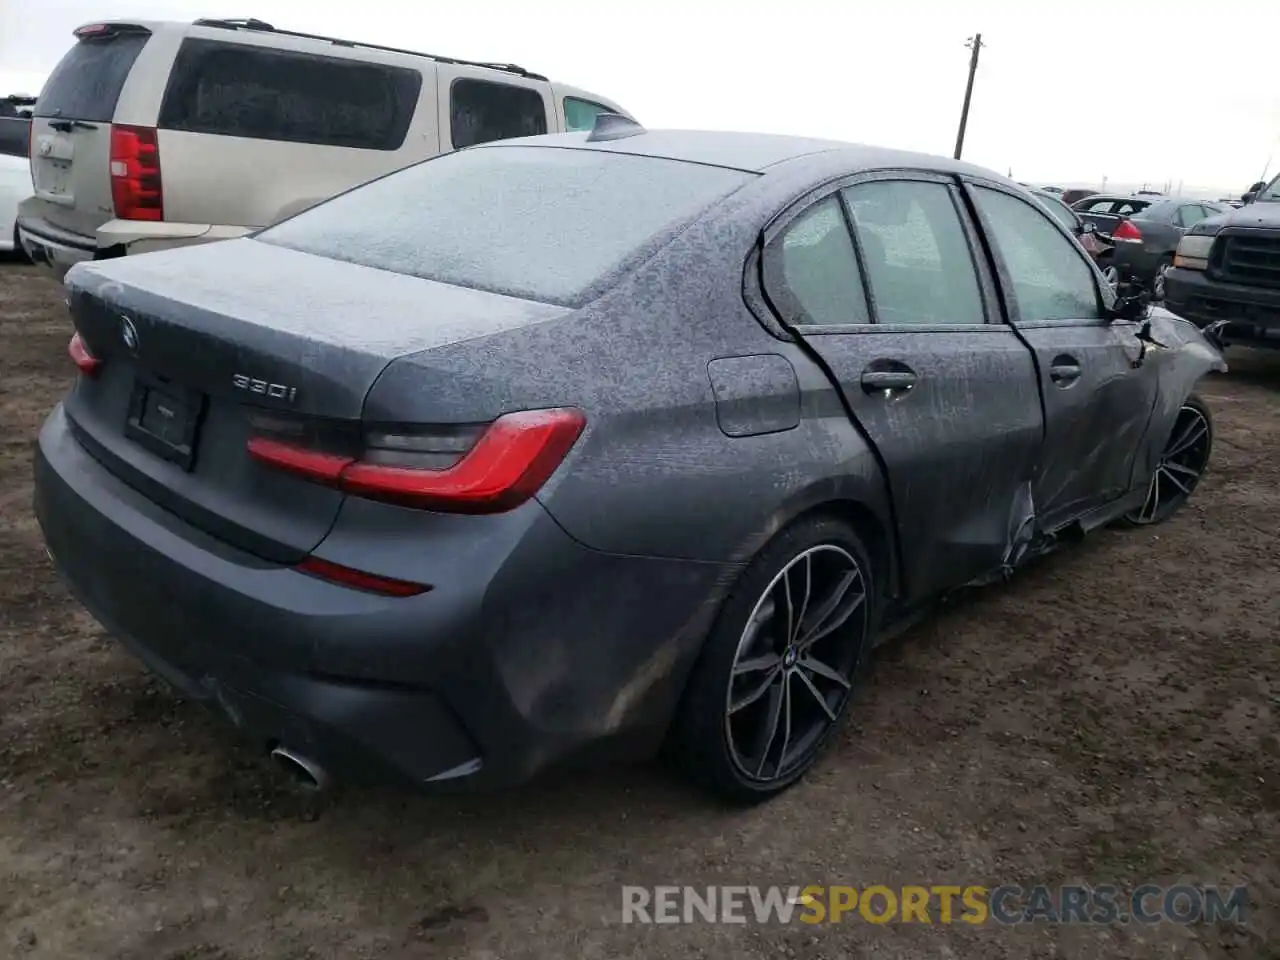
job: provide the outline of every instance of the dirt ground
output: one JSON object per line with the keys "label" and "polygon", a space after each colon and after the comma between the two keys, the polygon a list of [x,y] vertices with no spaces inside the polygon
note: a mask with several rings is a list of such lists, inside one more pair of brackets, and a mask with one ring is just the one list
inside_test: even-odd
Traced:
{"label": "dirt ground", "polygon": [[[608,771],[494,796],[437,798],[390,790],[341,793],[321,808],[297,796],[265,762],[236,745],[218,722],[153,680],[68,597],[49,566],[31,510],[30,449],[40,421],[69,382],[68,325],[58,290],[29,267],[0,266],[0,957],[112,960],[301,960],[305,958],[733,957],[737,958],[1148,957],[1280,958],[1280,543],[1280,356],[1231,354],[1232,372],[1203,384],[1219,429],[1211,474],[1181,515],[1156,533],[1106,532],[922,626],[880,652],[839,744],[804,784],[768,806],[727,813],[653,767]],[[1179,883],[1250,886],[1247,923],[1135,926],[872,925],[856,918],[837,925],[621,924],[621,884],[1111,884]]]}

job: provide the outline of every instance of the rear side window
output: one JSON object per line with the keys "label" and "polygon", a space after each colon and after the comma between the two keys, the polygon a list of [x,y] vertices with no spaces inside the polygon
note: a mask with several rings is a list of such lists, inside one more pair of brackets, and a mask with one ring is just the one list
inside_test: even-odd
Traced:
{"label": "rear side window", "polygon": [[830,197],[811,207],[790,226],[769,252],[765,278],[766,285],[786,321],[793,324],[837,325],[870,323],[867,301],[852,240],[838,199]]}
{"label": "rear side window", "polygon": [[608,282],[625,264],[652,252],[705,209],[752,178],[753,174],[717,167],[612,152],[511,145],[450,152],[358,187],[255,235],[257,241],[402,274],[549,303],[575,305]]}
{"label": "rear side window", "polygon": [[90,122],[111,123],[124,84],[135,61],[150,37],[146,32],[117,32],[78,41],[58,64],[50,75],[34,108],[34,114],[39,117],[74,119]]}
{"label": "rear side window", "polygon": [[187,39],[180,48],[160,112],[159,126],[163,129],[246,138],[387,151],[398,150],[403,144],[421,92],[422,75],[414,69],[199,39]]}
{"label": "rear side window", "polygon": [[30,122],[27,118],[16,117],[0,117],[0,155],[27,158],[29,154]]}
{"label": "rear side window", "polygon": [[589,131],[594,128],[596,117],[602,113],[615,113],[611,109],[600,104],[574,97],[564,97],[563,104],[567,131]]}
{"label": "rear side window", "polygon": [[984,306],[970,249],[949,188],[939,182],[879,181],[852,186],[843,190],[854,220],[875,305],[877,320],[882,323],[970,325],[985,323]]}
{"label": "rear side window", "polygon": [[548,130],[545,105],[541,94],[534,89],[489,81],[461,78],[453,82],[450,95],[451,141],[456,149],[497,140],[546,134]]}

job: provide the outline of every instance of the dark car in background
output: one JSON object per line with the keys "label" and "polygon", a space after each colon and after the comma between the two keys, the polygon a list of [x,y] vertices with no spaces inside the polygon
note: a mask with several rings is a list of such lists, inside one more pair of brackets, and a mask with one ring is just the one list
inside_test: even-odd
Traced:
{"label": "dark car in background", "polygon": [[1182,236],[1175,253],[1173,266],[1165,275],[1164,296],[1167,307],[1202,328],[1221,320],[1217,339],[1224,344],[1236,343],[1280,348],[1280,176],[1268,184],[1252,190],[1249,204],[1199,221]]}
{"label": "dark car in background", "polygon": [[1215,202],[1164,196],[1133,197],[1128,198],[1093,198],[1078,204],[1075,208],[1084,220],[1093,220],[1099,231],[1108,235],[1115,246],[1109,258],[1121,282],[1131,282],[1145,286],[1157,300],[1164,298],[1164,275],[1173,265],[1175,251],[1184,234],[1197,223],[1224,212],[1228,208]]}

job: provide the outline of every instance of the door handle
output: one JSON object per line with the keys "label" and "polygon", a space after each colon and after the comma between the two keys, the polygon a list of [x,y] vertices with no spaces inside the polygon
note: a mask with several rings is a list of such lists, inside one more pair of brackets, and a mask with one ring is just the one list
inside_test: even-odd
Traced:
{"label": "door handle", "polygon": [[910,390],[916,383],[917,377],[914,372],[907,370],[867,370],[862,373],[860,382],[864,391],[870,394],[882,391],[893,391],[897,392]]}
{"label": "door handle", "polygon": [[1053,382],[1061,386],[1069,385],[1079,379],[1081,375],[1081,367],[1073,360],[1062,359],[1054,362],[1050,368],[1050,377]]}

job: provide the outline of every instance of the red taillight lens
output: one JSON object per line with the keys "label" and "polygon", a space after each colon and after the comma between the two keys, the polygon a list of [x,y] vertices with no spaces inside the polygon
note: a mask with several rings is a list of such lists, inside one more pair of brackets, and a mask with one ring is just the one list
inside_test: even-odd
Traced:
{"label": "red taillight lens", "polygon": [[[512,509],[532,497],[563,460],[586,426],[582,411],[565,408],[508,413],[489,424],[465,452],[447,452],[458,444],[465,431],[449,430],[435,443],[445,450],[426,453],[420,435],[378,433],[376,446],[358,458],[313,451],[289,442],[260,436],[249,440],[249,454],[261,462],[343,490],[354,495],[418,508],[460,513],[493,513]],[[445,457],[455,462],[445,468],[381,462],[390,452],[414,451],[410,456]]]}
{"label": "red taillight lens", "polygon": [[1142,239],[1142,234],[1138,227],[1129,220],[1124,220],[1117,226],[1112,235],[1113,239],[1122,241],[1133,242],[1140,242]]}
{"label": "red taillight lens", "polygon": [[353,569],[312,556],[302,561],[295,569],[321,579],[345,586],[393,597],[407,597],[419,595],[431,589],[429,586],[380,576]]}
{"label": "red taillight lens", "polygon": [[112,127],[110,147],[110,169],[113,201],[116,218],[129,220],[160,221],[164,220],[162,183],[157,130],[153,128],[117,125]]}
{"label": "red taillight lens", "polygon": [[68,345],[68,353],[80,372],[87,375],[94,375],[103,362],[91,354],[78,332],[72,336]]}

